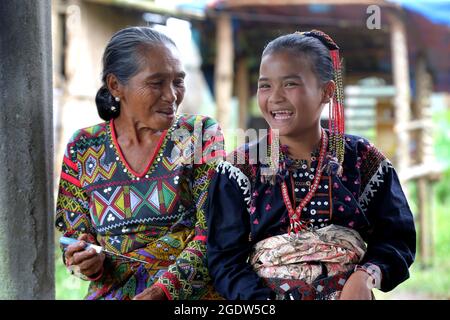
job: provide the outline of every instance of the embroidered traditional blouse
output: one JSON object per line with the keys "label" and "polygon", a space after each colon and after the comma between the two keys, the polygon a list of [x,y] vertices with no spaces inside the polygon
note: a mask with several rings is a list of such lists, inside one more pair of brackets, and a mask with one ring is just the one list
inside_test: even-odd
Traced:
{"label": "embroidered traditional blouse", "polygon": [[[207,246],[208,264],[216,288],[226,299],[267,299],[272,292],[266,287],[248,263],[247,259],[255,243],[268,237],[286,233],[289,225],[289,216],[281,193],[280,181],[286,182],[293,207],[297,207],[299,203],[307,194],[317,168],[318,152],[312,152],[310,166],[304,161],[295,161],[287,158],[280,160],[289,162],[287,170],[278,174],[276,183],[262,182],[261,169],[266,166],[259,162],[255,164],[249,164],[249,160],[262,141],[252,145],[246,145],[232,157],[235,164],[223,160],[217,167],[217,173],[211,182],[209,207],[207,217],[209,234]],[[360,264],[372,263],[380,267],[382,274],[381,290],[386,291],[390,290],[409,277],[408,268],[414,260],[416,239],[413,217],[395,171],[389,160],[368,141],[357,136],[345,135],[345,156],[342,176],[323,174],[315,195],[302,211],[301,220],[308,222],[310,229],[322,228],[330,224],[335,224],[356,229],[368,244],[368,250]]]}
{"label": "embroidered traditional blouse", "polygon": [[209,278],[205,258],[206,226],[204,212],[210,178],[214,171],[216,157],[223,158],[223,138],[217,123],[211,119],[203,116],[179,115],[170,129],[164,131],[154,154],[149,156],[148,167],[141,173],[134,172],[127,163],[116,140],[113,120],[77,131],[68,143],[63,162],[57,202],[56,226],[67,237],[77,237],[82,233],[89,233],[93,241],[110,251],[147,261],[147,264],[132,263],[106,256],[103,276],[90,284],[86,299],[129,299],[155,283],[164,290],[169,299],[197,299],[215,295],[207,285]]}

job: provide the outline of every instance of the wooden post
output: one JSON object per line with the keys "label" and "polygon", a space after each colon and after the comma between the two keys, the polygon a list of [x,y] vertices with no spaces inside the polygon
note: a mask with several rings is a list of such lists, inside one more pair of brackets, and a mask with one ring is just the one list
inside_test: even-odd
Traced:
{"label": "wooden post", "polygon": [[432,78],[427,70],[426,63],[426,59],[424,54],[420,54],[417,59],[416,68],[416,97],[417,113],[419,120],[421,120],[423,124],[421,127],[418,144],[419,156],[419,161],[425,164],[434,162],[433,133],[431,104],[430,99],[432,91]]}
{"label": "wooden post", "polygon": [[399,172],[400,179],[403,183],[402,172],[406,170],[410,163],[410,159],[409,146],[410,142],[409,133],[406,127],[410,119],[410,95],[408,58],[406,32],[404,24],[400,17],[395,12],[390,12],[389,17],[391,32],[391,46],[392,64],[394,85],[396,89],[394,101],[395,113],[395,126],[394,130],[397,136],[398,147],[396,153],[396,167]]}
{"label": "wooden post", "polygon": [[[424,165],[431,164],[434,158],[433,155],[432,134],[430,102],[430,96],[432,88],[432,82],[430,74],[426,71],[426,57],[422,54],[418,56],[416,67],[416,99],[417,117],[423,122],[423,126],[419,129],[418,144],[418,148],[419,164]],[[419,247],[422,267],[427,267],[432,265],[434,256],[433,210],[431,205],[432,199],[430,195],[431,184],[427,176],[423,176],[418,179],[417,186],[420,228],[419,229]]]}
{"label": "wooden post", "polygon": [[239,104],[239,118],[238,127],[241,129],[246,130],[247,128],[248,110],[249,112],[248,104],[249,106],[249,77],[247,65],[247,59],[243,57],[240,57],[237,63],[237,71],[236,88]]}
{"label": "wooden post", "polygon": [[216,43],[217,48],[215,70],[215,98],[217,107],[216,112],[216,118],[224,131],[230,127],[231,103],[233,79],[233,69],[234,49],[232,33],[232,25],[230,16],[222,12],[217,18],[216,23],[217,30]]}

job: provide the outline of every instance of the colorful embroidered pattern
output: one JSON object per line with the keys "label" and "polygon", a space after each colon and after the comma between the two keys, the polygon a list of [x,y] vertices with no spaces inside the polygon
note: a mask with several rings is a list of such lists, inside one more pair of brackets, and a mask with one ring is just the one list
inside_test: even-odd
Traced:
{"label": "colorful embroidered pattern", "polygon": [[[205,264],[206,225],[204,215],[204,207],[211,174],[215,172],[215,159],[223,158],[223,138],[216,122],[207,117],[182,115],[177,117],[173,126],[161,137],[160,148],[156,150],[152,162],[142,175],[138,176],[130,169],[122,156],[115,137],[113,122],[108,122],[78,131],[73,136],[67,147],[63,163],[57,203],[56,226],[66,236],[77,237],[82,233],[88,233],[94,236],[97,242],[108,250],[147,261],[145,265],[127,263],[110,258],[105,259],[104,274],[99,280],[91,282],[86,299],[131,299],[138,293],[155,283],[162,285],[171,299],[197,299],[207,296],[216,296],[208,284],[209,277]],[[182,153],[187,143],[198,147],[195,151],[200,154],[200,159],[210,159],[196,165],[192,158],[193,153]],[[183,142],[171,135],[184,132]]]}

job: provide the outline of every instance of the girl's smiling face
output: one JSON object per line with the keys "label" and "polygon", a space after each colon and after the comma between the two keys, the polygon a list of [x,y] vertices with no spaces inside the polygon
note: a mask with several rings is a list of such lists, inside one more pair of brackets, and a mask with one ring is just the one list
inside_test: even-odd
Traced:
{"label": "girl's smiling face", "polygon": [[260,76],[258,82],[258,89],[257,93],[258,103],[264,117],[272,129],[278,129],[280,136],[296,137],[309,130],[314,129],[320,124],[320,117],[324,104],[329,102],[331,94],[334,90],[334,82],[330,81],[325,84],[321,84],[316,76],[310,63],[310,59],[304,55],[296,54],[288,50],[282,50],[263,55],[260,67]]}

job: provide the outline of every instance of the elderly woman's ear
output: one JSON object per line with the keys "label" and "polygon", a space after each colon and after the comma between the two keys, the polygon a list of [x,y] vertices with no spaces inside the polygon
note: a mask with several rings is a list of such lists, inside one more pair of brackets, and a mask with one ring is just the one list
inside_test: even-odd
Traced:
{"label": "elderly woman's ear", "polygon": [[117,78],[114,74],[108,74],[106,78],[106,83],[109,90],[111,94],[114,98],[117,97],[121,98],[122,88],[123,87],[120,83]]}

